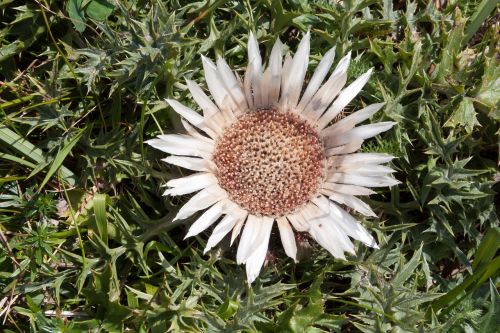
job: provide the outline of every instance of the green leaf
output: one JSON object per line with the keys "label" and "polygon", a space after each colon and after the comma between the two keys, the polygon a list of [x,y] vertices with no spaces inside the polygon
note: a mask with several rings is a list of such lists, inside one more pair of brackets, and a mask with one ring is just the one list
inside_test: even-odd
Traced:
{"label": "green leaf", "polygon": [[228,319],[236,313],[240,304],[236,301],[234,301],[228,297],[228,298],[225,299],[224,303],[222,303],[217,312],[220,317],[226,320]]}
{"label": "green leaf", "polygon": [[437,81],[443,84],[447,84],[446,79],[450,76],[455,72],[455,60],[460,51],[464,34],[464,24],[460,24],[452,30],[449,34],[446,45],[442,51],[441,61],[438,66],[437,73]]}
{"label": "green leaf", "polygon": [[462,126],[465,128],[466,132],[470,134],[473,130],[475,126],[481,126],[477,119],[472,99],[465,97],[459,105],[457,109],[453,112],[451,116],[448,120],[444,125],[444,126],[453,128],[458,126]]}
{"label": "green leaf", "polygon": [[105,0],[92,0],[88,5],[85,10],[86,14],[90,17],[98,21],[105,21],[112,13],[114,9],[114,5],[109,2]]}
{"label": "green leaf", "polygon": [[292,18],[292,22],[303,31],[307,31],[308,27],[321,21],[320,20],[317,16],[316,16],[312,14],[304,14],[296,17]]}
{"label": "green leaf", "polygon": [[281,315],[278,320],[278,331],[299,333],[309,331],[316,322],[320,320],[324,310],[324,303],[320,288],[324,278],[320,275],[313,283],[307,295],[308,297],[308,304],[304,307],[297,301],[285,311]]}
{"label": "green leaf", "polygon": [[403,283],[407,281],[410,276],[414,274],[416,268],[417,268],[421,261],[422,248],[422,244],[419,249],[415,252],[412,258],[402,267],[400,271],[397,275],[392,281],[392,284],[397,287],[402,287]]}
{"label": "green leaf", "polygon": [[495,332],[500,326],[500,296],[498,291],[492,281],[490,281],[490,304],[489,308],[488,313],[486,313],[482,319],[480,326],[480,332]]}
{"label": "green leaf", "polygon": [[485,109],[491,109],[490,113],[490,117],[496,120],[500,120],[500,108],[497,106],[500,102],[500,68],[496,59],[496,54],[494,54],[489,57],[485,57],[485,71],[482,78],[475,100],[481,104],[487,108]]}
{"label": "green leaf", "polygon": [[9,58],[18,53],[24,48],[24,44],[22,41],[16,40],[15,42],[0,47],[0,62],[4,61],[5,59]]}
{"label": "green leaf", "polygon": [[84,0],[69,0],[67,3],[67,8],[68,14],[76,30],[81,33],[85,30],[86,26],[86,22],[85,13],[82,7],[83,1]]}

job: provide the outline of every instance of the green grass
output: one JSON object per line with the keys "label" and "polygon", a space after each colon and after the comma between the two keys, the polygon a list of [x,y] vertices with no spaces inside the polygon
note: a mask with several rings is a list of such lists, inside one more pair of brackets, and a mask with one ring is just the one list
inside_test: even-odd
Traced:
{"label": "green grass", "polygon": [[[2,332],[295,332],[491,332],[500,326],[498,197],[500,70],[498,65],[500,13],[497,0],[440,2],[371,0],[329,1],[226,1],[196,2],[184,1],[40,0],[36,1],[0,0],[0,319]],[[382,248],[374,251],[359,244],[358,254],[347,261],[335,260],[307,237],[300,242],[302,261],[295,264],[284,255],[278,236],[272,235],[268,263],[253,286],[246,285],[244,267],[235,264],[235,250],[226,242],[204,256],[205,235],[183,240],[189,222],[170,222],[187,197],[162,198],[160,185],[185,171],[160,162],[164,155],[143,143],[158,134],[181,131],[180,119],[163,100],[172,97],[194,107],[183,78],[191,78],[204,85],[200,54],[214,58],[221,54],[241,75],[246,65],[247,32],[255,31],[266,59],[277,37],[294,49],[306,30],[311,29],[311,69],[328,49],[337,44],[337,58],[352,49],[354,58],[349,74],[350,81],[368,68],[375,67],[375,74],[353,106],[385,101],[388,105],[374,118],[397,121],[396,128],[368,142],[363,150],[389,152],[399,157],[392,162],[401,185],[380,191],[369,200],[379,217],[362,222],[372,230]]]}

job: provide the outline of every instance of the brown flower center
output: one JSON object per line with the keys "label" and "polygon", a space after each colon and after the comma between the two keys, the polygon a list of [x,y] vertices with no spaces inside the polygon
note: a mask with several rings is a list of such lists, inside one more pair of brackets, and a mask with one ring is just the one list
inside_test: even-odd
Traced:
{"label": "brown flower center", "polygon": [[306,122],[294,114],[282,112],[272,109],[264,109],[246,113],[237,120],[234,124],[227,128],[217,143],[213,157],[218,169],[217,175],[220,186],[227,191],[231,199],[252,214],[271,216],[282,216],[292,212],[311,198],[317,191],[319,186],[323,179],[326,162],[323,143],[315,129]]}

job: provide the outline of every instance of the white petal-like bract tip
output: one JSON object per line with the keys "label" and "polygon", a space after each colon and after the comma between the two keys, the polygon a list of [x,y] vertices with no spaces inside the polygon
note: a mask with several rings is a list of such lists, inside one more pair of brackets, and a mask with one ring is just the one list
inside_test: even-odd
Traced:
{"label": "white petal-like bract tip", "polygon": [[216,67],[212,60],[207,57],[206,57],[203,55],[201,55],[202,63],[207,66],[209,66],[214,69],[216,69]]}
{"label": "white petal-like bract tip", "polygon": [[326,127],[342,110],[346,106],[350,103],[353,98],[356,97],[361,90],[368,81],[373,70],[373,67],[365,73],[359,77],[341,92],[338,97],[332,105],[321,117],[318,121],[319,128],[322,129]]}
{"label": "white petal-like bract tip", "polygon": [[197,212],[206,208],[227,197],[227,192],[223,190],[217,185],[212,185],[211,187],[205,188],[199,192],[194,195],[188,202],[181,207],[178,213],[173,220],[173,221],[185,219],[191,216]]}
{"label": "white petal-like bract tip", "polygon": [[260,221],[261,224],[259,233],[255,242],[256,246],[249,256],[245,259],[247,278],[248,283],[251,284],[256,278],[259,274],[262,267],[264,263],[267,253],[269,241],[273,223],[273,219],[268,217],[263,217]]}
{"label": "white petal-like bract tip", "polygon": [[312,77],[309,81],[309,83],[303,95],[297,108],[300,113],[311,100],[318,90],[321,84],[328,73],[332,64],[334,60],[335,54],[335,45],[324,55],[317,67]]}
{"label": "white petal-like bract tip", "polygon": [[310,45],[310,34],[308,31],[299,44],[297,51],[293,58],[290,68],[287,69],[286,80],[283,86],[282,96],[280,101],[283,107],[290,107],[294,110],[298,103],[304,80],[308,68]]}
{"label": "white petal-like bract tip", "polygon": [[251,31],[249,36],[248,43],[248,62],[254,62],[255,66],[256,69],[261,70],[262,62],[261,56],[260,54],[258,42],[255,36]]}
{"label": "white petal-like bract tip", "polygon": [[203,123],[203,119],[202,115],[187,107],[175,100],[171,99],[165,99],[165,100],[174,110],[176,112],[184,118],[189,122],[195,126],[199,127],[203,127],[204,126],[199,126]]}
{"label": "white petal-like bract tip", "polygon": [[278,226],[281,240],[286,254],[290,257],[297,263],[296,254],[297,256],[297,248],[294,233],[289,223],[284,216],[276,219]]}
{"label": "white petal-like bract tip", "polygon": [[226,215],[217,225],[212,232],[212,233],[207,242],[206,246],[204,250],[204,255],[212,248],[220,242],[233,228],[237,222],[239,218],[231,215]]}
{"label": "white petal-like bract tip", "polygon": [[223,203],[224,202],[220,201],[215,204],[203,213],[191,226],[188,232],[184,238],[185,239],[189,237],[194,236],[198,234],[206,229],[211,225],[222,215]]}

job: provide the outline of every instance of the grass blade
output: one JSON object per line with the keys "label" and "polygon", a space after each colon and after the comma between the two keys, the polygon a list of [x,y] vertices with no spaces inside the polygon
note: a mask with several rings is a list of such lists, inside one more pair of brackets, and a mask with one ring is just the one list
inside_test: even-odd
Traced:
{"label": "grass blade", "polygon": [[483,0],[478,7],[474,14],[471,18],[471,22],[467,27],[465,33],[465,37],[463,41],[463,45],[467,44],[477,31],[490,14],[496,7],[500,1],[500,0]]}
{"label": "grass blade", "polygon": [[475,270],[484,265],[491,262],[500,247],[500,227],[496,227],[489,230],[484,236],[475,255],[475,259],[473,263],[472,268]]}
{"label": "grass blade", "polygon": [[[8,147],[20,153],[35,162],[39,164],[47,163],[48,160],[44,153],[41,149],[37,148],[30,142],[8,128],[4,125],[0,125],[0,142],[2,142]],[[69,185],[74,186],[76,183],[77,178],[74,173],[65,167],[61,165],[61,178],[69,184]]]}
{"label": "grass blade", "polygon": [[96,194],[93,199],[93,208],[97,227],[100,237],[104,244],[108,245],[108,234],[107,223],[106,208],[106,204],[107,194]]}
{"label": "grass blade", "polygon": [[83,130],[78,133],[61,149],[60,149],[51,165],[51,166],[38,190],[40,191],[53,175],[61,166],[64,160],[74,146],[79,140],[84,132]]}
{"label": "grass blade", "polygon": [[8,160],[14,162],[18,164],[23,165],[29,168],[33,169],[37,166],[35,164],[26,160],[13,155],[4,153],[0,153],[0,159]]}
{"label": "grass blade", "polygon": [[[492,251],[492,255],[484,254],[493,249],[490,247],[492,238],[499,235],[496,228],[491,230],[487,234],[493,234],[493,236],[484,237],[479,247],[481,251],[478,250],[480,257],[475,259],[483,262],[487,259],[489,259],[487,264],[482,265],[478,264],[473,265],[477,268],[472,275],[468,277],[460,284],[444,295],[433,302],[431,307],[435,312],[445,307],[449,310],[462,299],[464,290],[468,294],[472,292],[488,279],[500,273],[500,256],[493,257],[496,251]],[[494,244],[498,249],[498,243]]]}

